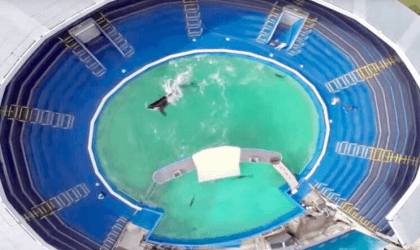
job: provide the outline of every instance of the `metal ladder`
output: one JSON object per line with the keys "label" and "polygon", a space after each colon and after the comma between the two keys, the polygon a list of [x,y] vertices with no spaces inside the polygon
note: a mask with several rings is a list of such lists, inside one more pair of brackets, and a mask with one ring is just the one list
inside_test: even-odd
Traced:
{"label": "metal ladder", "polygon": [[335,203],[339,205],[340,205],[345,201],[341,196],[340,194],[334,192],[334,190],[330,188],[324,183],[317,182],[314,187],[317,190],[323,195]]}
{"label": "metal ladder", "polygon": [[86,184],[82,183],[73,188],[63,192],[56,196],[45,201],[38,205],[34,207],[28,212],[22,215],[27,220],[42,219],[55,213],[56,212],[77,202],[88,195],[90,191],[86,185]]}
{"label": "metal ladder", "polygon": [[183,0],[184,8],[186,19],[186,23],[187,33],[189,37],[194,38],[201,36],[203,32],[201,17],[199,10],[198,0]]}
{"label": "metal ladder", "polygon": [[58,195],[50,199],[49,201],[53,204],[56,211],[59,211],[65,207],[67,207],[74,203],[78,202],[80,200],[85,197],[89,195],[90,191],[86,185],[86,184],[82,183],[73,188],[61,193]]}
{"label": "metal ladder", "polygon": [[92,54],[86,46],[75,37],[71,36],[68,32],[63,39],[61,39],[64,43],[66,47],[72,50],[72,51],[79,59],[81,61],[85,64],[87,68],[91,70],[91,71],[95,76],[99,77],[105,74],[106,70],[105,66]]}
{"label": "metal ladder", "polygon": [[122,34],[118,32],[118,31],[102,13],[99,13],[94,19],[97,27],[105,36],[117,49],[124,57],[130,57],[135,53],[134,49],[122,35]]}
{"label": "metal ladder", "polygon": [[44,110],[33,108],[32,115],[30,121],[31,123],[36,124],[40,124],[46,126],[51,126],[55,128],[70,129],[74,128],[73,127],[74,119],[75,119],[73,115],[66,114]]}
{"label": "metal ladder", "polygon": [[0,113],[7,118],[13,120],[17,120],[23,122],[29,122],[33,124],[39,124],[44,125],[51,126],[55,128],[70,129],[73,127],[74,120],[74,116],[72,115],[55,112],[34,108],[30,108],[25,106],[15,105],[11,105],[9,106],[0,106]]}
{"label": "metal ladder", "polygon": [[0,106],[0,113],[4,116],[9,119],[22,121],[23,122],[29,122],[32,115],[33,109],[30,108],[25,106],[13,105],[9,105],[11,106]]}
{"label": "metal ladder", "polygon": [[282,9],[276,5],[279,2],[275,2],[273,6],[257,38],[257,42],[264,44],[268,44],[271,39],[278,25],[281,18],[282,13]]}
{"label": "metal ladder", "polygon": [[304,0],[294,0],[294,4],[299,7],[302,8],[304,4]]}
{"label": "metal ladder", "polygon": [[336,78],[330,81],[325,84],[326,87],[330,93],[335,93],[347,88],[348,88],[357,84],[364,81],[355,71],[354,71],[341,76]]}
{"label": "metal ladder", "polygon": [[104,242],[100,248],[100,250],[110,250],[114,249],[114,246],[124,229],[128,221],[127,219],[123,217],[119,217],[116,222],[112,228],[110,233],[107,236],[107,237]]}

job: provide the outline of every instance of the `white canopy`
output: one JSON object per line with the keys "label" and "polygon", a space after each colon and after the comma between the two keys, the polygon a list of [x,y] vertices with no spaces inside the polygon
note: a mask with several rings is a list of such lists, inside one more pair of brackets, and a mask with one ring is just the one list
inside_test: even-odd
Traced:
{"label": "white canopy", "polygon": [[240,176],[240,165],[239,167],[241,149],[239,147],[223,146],[214,148],[206,149],[197,153],[192,156],[197,171],[199,182],[210,181],[229,177]]}

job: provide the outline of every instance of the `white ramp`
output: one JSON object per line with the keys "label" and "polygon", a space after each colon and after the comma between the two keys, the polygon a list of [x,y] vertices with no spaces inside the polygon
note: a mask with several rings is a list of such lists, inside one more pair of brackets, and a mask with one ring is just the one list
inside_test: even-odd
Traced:
{"label": "white ramp", "polygon": [[280,161],[276,162],[272,162],[273,166],[282,176],[288,184],[290,187],[292,195],[293,194],[295,194],[299,185],[299,183],[291,171]]}

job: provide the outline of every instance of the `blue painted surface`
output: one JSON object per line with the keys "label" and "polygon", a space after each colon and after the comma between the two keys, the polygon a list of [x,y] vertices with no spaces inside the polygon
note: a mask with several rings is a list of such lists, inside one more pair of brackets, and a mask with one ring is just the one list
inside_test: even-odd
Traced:
{"label": "blue painted surface", "polygon": [[142,210],[135,213],[131,219],[131,222],[136,225],[145,229],[153,231],[162,217],[163,216],[162,212],[160,212],[145,208],[145,209]]}
{"label": "blue painted surface", "polygon": [[[96,186],[100,182],[93,171],[87,151],[87,140],[90,121],[102,97],[127,75],[155,60],[174,53],[201,48],[223,48],[247,51],[268,57],[273,52],[273,58],[297,70],[315,85],[326,103],[331,122],[331,133],[326,153],[319,168],[308,182],[304,182],[295,199],[299,201],[310,191],[308,183],[323,182],[346,199],[350,199],[362,182],[367,177],[370,164],[368,160],[336,155],[334,151],[337,141],[348,141],[365,145],[374,145],[378,135],[373,94],[365,82],[331,95],[323,85],[327,82],[356,68],[350,56],[338,48],[317,31],[313,32],[299,56],[290,57],[284,51],[276,52],[266,45],[258,44],[255,40],[265,20],[267,12],[226,4],[221,8],[217,2],[201,1],[200,6],[205,33],[194,44],[186,37],[183,7],[180,3],[167,3],[118,20],[113,23],[137,51],[131,59],[122,58],[118,51],[107,43],[94,48],[97,56],[108,70],[105,77],[97,78],[69,51],[64,52],[61,44],[52,38],[39,55],[40,59],[44,55],[45,61],[34,68],[29,64],[24,67],[25,72],[13,80],[14,84],[7,88],[3,104],[14,104],[30,98],[28,106],[64,113],[74,114],[76,118],[73,130],[61,130],[45,126],[22,125],[1,119],[1,135],[13,142],[19,142],[18,131],[22,130],[22,147],[5,140],[1,142],[4,162],[1,173],[1,178],[10,199],[20,213],[26,212],[35,205],[81,183],[85,183],[91,191],[88,197],[59,212],[59,218],[73,229],[98,243],[102,243],[118,217],[123,216],[153,229],[157,221],[156,213],[145,211],[133,217],[135,211],[108,193],[102,185]],[[401,74],[410,82],[412,78],[405,67],[389,68],[385,76],[380,76],[390,100],[395,103],[407,103],[406,99],[412,99],[413,114],[406,113],[405,108],[391,110],[401,122],[397,123],[395,130],[398,135],[391,143],[398,152],[416,155],[420,154],[420,144],[410,141],[416,138],[416,131],[411,131],[406,119],[411,119],[420,124],[418,113],[420,95],[418,87],[414,84],[401,87]],[[393,51],[354,21],[334,15],[313,3],[306,5],[305,9],[318,18],[319,22],[331,28],[346,40],[354,40],[369,63],[384,58]],[[378,198],[367,200],[361,210],[367,217],[384,226],[386,232],[391,232],[384,218],[386,214],[398,200],[412,181],[417,170],[407,169],[403,172],[394,173],[392,166],[388,166],[385,172],[388,181],[394,175],[404,179],[399,182],[381,182],[368,196]],[[45,221],[30,223],[50,243],[62,249],[74,249],[74,242],[49,227]],[[239,245],[238,239],[271,227],[266,225],[256,231],[221,239],[209,239],[206,244],[215,244],[223,240],[226,244]],[[37,192],[21,191],[31,189],[31,184],[27,182],[19,183],[19,177],[26,180],[30,173]],[[283,223],[301,211],[285,215],[275,223]],[[343,111],[344,104],[359,107],[351,113]],[[60,230],[69,230],[56,219],[51,218]],[[333,97],[339,97],[342,102],[334,106],[330,104]],[[297,177],[300,181],[311,169],[307,168]],[[105,200],[98,200],[97,195],[103,191],[106,195]],[[82,249],[94,249],[95,243],[85,242],[90,248],[76,247]],[[29,87],[24,91],[18,91],[19,83]],[[199,242],[176,242],[180,244],[199,244]],[[152,234],[151,240],[174,240],[170,239],[154,239]],[[319,154],[321,147],[319,146],[315,155]],[[8,168],[7,163],[16,165]],[[308,165],[313,166],[315,158]],[[127,73],[122,73],[120,69],[125,69]],[[31,172],[25,169],[26,163]]]}
{"label": "blue painted surface", "polygon": [[361,233],[357,231],[353,231],[346,234],[322,244],[306,249],[309,250],[318,250],[322,249],[339,250],[382,250],[387,244],[384,242],[368,236]]}
{"label": "blue painted surface", "polygon": [[[346,171],[353,174],[345,175],[349,183],[353,183],[353,190],[361,186],[359,195],[355,197],[351,192],[345,197],[357,201],[360,197],[360,193],[366,196],[360,203],[362,208],[360,211],[366,218],[376,223],[382,228],[382,232],[392,235],[392,231],[385,219],[385,215],[389,212],[398,199],[405,191],[413,179],[417,170],[403,165],[389,164],[384,166],[384,174],[378,178],[379,182],[372,183],[372,180],[367,182],[372,187],[368,190],[362,186],[361,180],[365,179],[368,175],[368,166],[363,170],[349,164]],[[391,134],[396,133],[392,137],[387,148],[396,150],[396,152],[406,152],[407,144],[411,150],[406,154],[413,155],[418,155],[418,149],[419,145],[414,141],[418,133],[406,128],[407,118],[412,127],[417,125],[419,117],[412,113],[411,115],[407,114],[404,106],[410,103],[405,100],[396,98],[404,92],[403,87],[411,100],[418,100],[418,90],[411,90],[410,95],[407,92],[413,87],[408,79],[412,79],[412,77],[404,67],[397,66],[385,70],[379,77],[384,93],[388,96],[387,101],[393,103],[394,110],[390,110],[392,116],[397,117],[390,120],[395,124],[392,128]],[[328,26],[348,43],[352,43],[353,45],[365,59],[367,63],[379,60],[394,52],[391,48],[385,44],[355,21],[345,17],[331,16],[327,20],[337,25]],[[304,8],[320,14],[318,20],[324,21],[327,17],[326,11],[316,5],[312,4]],[[341,172],[337,171],[329,180],[335,187],[339,187],[346,192],[347,187],[339,183],[342,179],[332,182],[337,176],[341,176]],[[357,100],[358,95],[353,95],[351,101]],[[372,112],[375,116],[376,107],[373,106]],[[399,84],[393,84],[392,82],[399,82]],[[361,135],[366,138],[366,133]],[[364,178],[358,178],[362,174]],[[350,158],[344,157],[347,161]],[[418,109],[414,105],[413,109]],[[374,136],[378,136],[377,132]]]}

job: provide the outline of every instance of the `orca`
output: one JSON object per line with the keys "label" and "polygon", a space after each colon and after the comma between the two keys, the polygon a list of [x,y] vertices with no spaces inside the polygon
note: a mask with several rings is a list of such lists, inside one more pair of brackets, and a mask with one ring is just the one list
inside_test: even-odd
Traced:
{"label": "orca", "polygon": [[248,175],[242,175],[235,177],[238,179],[248,178],[252,178],[255,176],[252,174]]}
{"label": "orca", "polygon": [[189,204],[190,208],[193,204],[195,199],[195,197],[194,195],[190,202],[190,206]]}
{"label": "orca", "polygon": [[163,97],[149,105],[148,108],[148,109],[159,110],[162,114],[166,116],[166,114],[164,110],[167,105],[169,104],[168,100],[168,96],[165,96]]}
{"label": "orca", "polygon": [[173,88],[169,91],[170,93],[156,101],[151,104],[147,107],[148,109],[159,110],[162,114],[166,116],[166,114],[164,110],[166,106],[182,97],[182,94],[181,89],[187,88],[189,86],[195,86],[196,84],[194,80],[187,85],[183,86],[183,85],[178,86],[174,86],[177,88]]}

